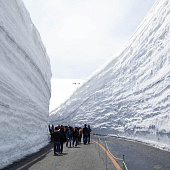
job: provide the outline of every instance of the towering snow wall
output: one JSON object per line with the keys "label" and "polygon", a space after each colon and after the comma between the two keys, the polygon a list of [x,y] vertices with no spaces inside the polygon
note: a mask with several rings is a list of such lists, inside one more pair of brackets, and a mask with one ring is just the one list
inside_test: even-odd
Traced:
{"label": "towering snow wall", "polygon": [[50,81],[51,77],[51,73],[49,57],[47,55],[39,34],[32,22],[31,23],[30,17],[22,1],[20,0],[1,0],[0,3],[0,159],[0,168],[3,167],[17,159],[21,158],[26,155],[36,151],[48,143],[48,131],[49,103],[51,92]]}
{"label": "towering snow wall", "polygon": [[89,80],[83,85],[62,105],[50,114],[51,123],[71,124],[77,126],[81,126],[85,123],[90,124],[94,131],[101,134],[116,135],[151,143],[157,146],[165,147],[170,149],[170,55],[170,29],[169,25],[170,21],[170,0],[157,0],[144,20],[119,53],[115,56],[89,78]]}

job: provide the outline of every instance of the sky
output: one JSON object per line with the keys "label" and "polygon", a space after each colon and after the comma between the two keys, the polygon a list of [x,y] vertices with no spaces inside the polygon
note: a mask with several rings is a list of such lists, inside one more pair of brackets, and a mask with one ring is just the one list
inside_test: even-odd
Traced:
{"label": "sky", "polygon": [[50,103],[49,110],[50,112],[55,109],[59,106],[72,95],[75,90],[82,84],[83,84],[84,80],[80,79],[52,79],[51,82],[51,88],[52,90]]}
{"label": "sky", "polygon": [[52,75],[52,79],[86,79],[118,51],[134,32],[156,0],[23,0],[24,3],[30,14],[32,21],[40,33],[41,37],[51,61]]}

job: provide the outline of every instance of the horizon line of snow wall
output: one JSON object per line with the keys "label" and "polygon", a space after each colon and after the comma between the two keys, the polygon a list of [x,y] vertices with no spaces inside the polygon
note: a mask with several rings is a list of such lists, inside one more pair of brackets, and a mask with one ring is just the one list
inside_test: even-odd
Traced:
{"label": "horizon line of snow wall", "polygon": [[78,89],[74,93],[67,101],[50,113],[50,117],[51,123],[78,126],[82,126],[86,123],[91,125],[93,132],[100,134],[120,136],[149,143],[155,146],[170,149],[170,66],[170,32],[169,28],[170,14],[170,2],[166,0],[161,1],[157,0],[143,21],[119,53],[109,61],[93,75]]}
{"label": "horizon line of snow wall", "polygon": [[49,104],[51,93],[51,70],[50,61],[43,44],[39,33],[31,21],[30,16],[23,3],[21,0],[2,0],[0,4],[0,77],[0,126],[1,124],[0,133],[0,168],[4,167],[21,158],[38,150],[48,144],[49,140],[48,131]]}

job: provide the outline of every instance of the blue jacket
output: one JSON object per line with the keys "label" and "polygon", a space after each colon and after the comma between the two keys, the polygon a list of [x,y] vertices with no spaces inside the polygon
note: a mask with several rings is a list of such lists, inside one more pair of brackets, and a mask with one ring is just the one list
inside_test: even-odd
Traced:
{"label": "blue jacket", "polygon": [[72,139],[72,132],[67,131],[69,132],[66,133],[66,137],[70,139]]}

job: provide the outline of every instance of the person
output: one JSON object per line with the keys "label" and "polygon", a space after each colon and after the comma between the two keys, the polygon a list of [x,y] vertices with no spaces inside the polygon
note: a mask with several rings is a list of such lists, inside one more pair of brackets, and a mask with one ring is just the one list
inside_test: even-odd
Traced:
{"label": "person", "polygon": [[85,145],[87,143],[88,131],[87,125],[85,123],[83,130],[83,141]]}
{"label": "person", "polygon": [[[58,155],[60,148],[60,142],[61,134],[59,130],[58,131],[58,127],[55,127],[54,134],[53,132],[54,142],[54,155]],[[57,148],[56,149],[56,147],[57,147]]]}
{"label": "person", "polygon": [[73,132],[73,148],[74,146],[74,142],[76,147],[78,143],[78,131],[76,127],[75,128]]}
{"label": "person", "polygon": [[79,143],[81,143],[82,133],[82,129],[83,128],[79,127]]}
{"label": "person", "polygon": [[67,141],[66,145],[68,148],[68,142],[70,142],[70,149],[71,147],[72,132],[70,128],[69,129],[66,134]]}
{"label": "person", "polygon": [[63,151],[63,144],[65,140],[65,137],[64,128],[61,124],[60,133],[61,133],[60,144],[60,149],[59,153],[61,153],[62,155]]}
{"label": "person", "polygon": [[58,126],[58,130],[60,130],[61,126],[59,124]]}
{"label": "person", "polygon": [[89,124],[88,127],[88,138],[87,136],[88,140],[88,144],[90,144],[90,135],[91,129]]}
{"label": "person", "polygon": [[54,130],[54,126],[53,124],[51,128],[49,124],[49,130],[51,138],[51,143],[53,140],[53,136]]}

